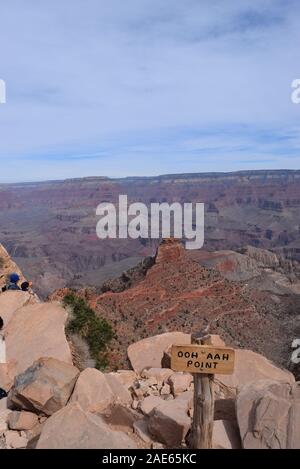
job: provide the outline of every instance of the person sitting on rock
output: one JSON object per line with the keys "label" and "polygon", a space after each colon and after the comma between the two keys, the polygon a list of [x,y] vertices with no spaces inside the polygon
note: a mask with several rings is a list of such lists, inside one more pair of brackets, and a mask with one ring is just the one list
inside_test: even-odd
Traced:
{"label": "person sitting on rock", "polygon": [[26,281],[24,281],[21,285],[21,290],[25,292],[29,292],[29,288],[31,287],[30,283]]}
{"label": "person sitting on rock", "polygon": [[40,301],[36,293],[35,294],[32,288],[33,284],[32,282],[24,281],[21,285],[21,289],[23,292],[27,292],[34,298],[36,302],[40,302]]}
{"label": "person sitting on rock", "polygon": [[18,274],[17,273],[13,273],[10,275],[9,282],[9,283],[7,287],[7,290],[21,290],[19,286],[18,285],[19,280],[20,282],[20,278]]}

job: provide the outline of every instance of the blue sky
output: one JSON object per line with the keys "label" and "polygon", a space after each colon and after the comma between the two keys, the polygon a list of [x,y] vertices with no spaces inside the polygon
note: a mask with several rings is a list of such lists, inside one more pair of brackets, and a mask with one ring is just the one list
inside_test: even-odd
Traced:
{"label": "blue sky", "polygon": [[300,2],[295,0],[81,0],[8,0],[0,4],[0,78],[5,80],[7,88],[7,103],[0,106],[0,182],[54,179],[83,176],[105,175],[115,177],[186,172],[221,171],[273,168],[300,169],[300,106],[291,103],[291,82],[300,76],[299,48],[300,40]]}

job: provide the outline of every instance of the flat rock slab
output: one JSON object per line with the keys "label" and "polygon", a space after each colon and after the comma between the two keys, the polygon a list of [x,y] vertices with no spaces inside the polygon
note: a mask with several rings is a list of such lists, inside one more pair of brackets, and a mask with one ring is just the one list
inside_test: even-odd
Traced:
{"label": "flat rock slab", "polygon": [[6,359],[8,363],[13,362],[15,365],[15,374],[19,374],[23,372],[37,360],[42,357],[51,357],[72,364],[72,358],[69,346],[64,331],[67,313],[58,303],[54,302],[46,303],[31,304],[17,310],[14,314],[6,328],[5,332],[6,354]]}

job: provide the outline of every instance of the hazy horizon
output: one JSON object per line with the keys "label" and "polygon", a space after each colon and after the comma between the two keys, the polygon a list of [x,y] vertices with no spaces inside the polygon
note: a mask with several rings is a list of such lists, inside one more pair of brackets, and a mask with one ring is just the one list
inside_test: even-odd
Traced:
{"label": "hazy horizon", "polygon": [[254,173],[263,173],[290,172],[288,173],[296,172],[300,172],[300,168],[292,169],[285,168],[269,169],[264,169],[250,169],[246,170],[224,171],[183,172],[179,173],[169,173],[149,175],[142,175],[138,176],[132,175],[128,175],[120,177],[112,177],[104,175],[91,175],[74,177],[51,179],[21,180],[17,180],[13,182],[3,182],[2,183],[0,179],[0,185],[14,185],[48,183],[60,182],[76,180],[87,179],[119,180],[134,179],[143,179],[160,178],[182,176],[190,176],[221,175],[243,174]]}

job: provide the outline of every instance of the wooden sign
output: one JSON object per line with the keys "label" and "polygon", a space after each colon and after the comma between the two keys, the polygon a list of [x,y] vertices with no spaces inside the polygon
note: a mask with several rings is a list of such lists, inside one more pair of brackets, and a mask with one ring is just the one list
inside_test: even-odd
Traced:
{"label": "wooden sign", "polygon": [[173,345],[171,351],[171,368],[175,371],[183,371],[193,373],[218,374],[232,374],[234,370],[234,365],[235,353],[234,349],[226,347],[216,347],[208,345],[196,345],[192,344],[190,345]]}

